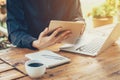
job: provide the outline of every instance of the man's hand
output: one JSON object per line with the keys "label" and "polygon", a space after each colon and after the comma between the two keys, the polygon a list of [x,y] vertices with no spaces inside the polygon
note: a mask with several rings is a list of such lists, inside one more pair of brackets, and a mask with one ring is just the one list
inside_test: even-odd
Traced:
{"label": "man's hand", "polygon": [[[62,28],[58,27],[60,28],[55,29],[55,30],[52,34],[48,36],[47,34],[49,34],[49,32],[50,32],[48,28],[47,28],[42,32],[40,34],[38,40],[33,41],[32,46],[38,49],[40,49],[53,45],[57,43],[59,43],[64,40],[68,38],[69,36],[70,38],[71,32],[72,31],[67,30],[59,35],[57,34],[60,33],[62,30]],[[58,36],[57,37],[57,35],[58,35]]]}

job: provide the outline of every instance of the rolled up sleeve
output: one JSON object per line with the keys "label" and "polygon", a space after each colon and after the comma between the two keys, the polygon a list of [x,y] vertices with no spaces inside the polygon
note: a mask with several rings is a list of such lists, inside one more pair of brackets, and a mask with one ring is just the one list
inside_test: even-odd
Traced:
{"label": "rolled up sleeve", "polygon": [[10,42],[18,47],[27,48],[34,49],[32,46],[32,42],[37,39],[33,37],[29,34],[28,33],[28,25],[26,23],[24,14],[22,0],[7,0],[7,22],[8,36]]}

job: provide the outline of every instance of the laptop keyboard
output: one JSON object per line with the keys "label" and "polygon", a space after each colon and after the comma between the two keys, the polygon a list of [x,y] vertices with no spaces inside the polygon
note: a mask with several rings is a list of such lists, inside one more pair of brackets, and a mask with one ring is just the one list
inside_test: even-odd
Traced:
{"label": "laptop keyboard", "polygon": [[76,51],[80,51],[88,53],[95,53],[99,51],[99,50],[103,45],[105,41],[105,38],[95,38],[95,39],[88,43],[88,44],[81,46],[80,47],[76,49]]}

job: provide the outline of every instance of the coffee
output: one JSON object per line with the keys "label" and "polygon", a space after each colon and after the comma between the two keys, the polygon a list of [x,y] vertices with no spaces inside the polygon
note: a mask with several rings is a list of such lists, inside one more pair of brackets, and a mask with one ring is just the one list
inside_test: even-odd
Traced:
{"label": "coffee", "polygon": [[33,67],[39,67],[44,65],[40,63],[31,63],[29,64],[28,65],[28,66]]}
{"label": "coffee", "polygon": [[39,78],[44,74],[46,70],[46,66],[42,63],[41,62],[40,60],[29,60],[25,62],[25,68],[28,75],[32,78]]}

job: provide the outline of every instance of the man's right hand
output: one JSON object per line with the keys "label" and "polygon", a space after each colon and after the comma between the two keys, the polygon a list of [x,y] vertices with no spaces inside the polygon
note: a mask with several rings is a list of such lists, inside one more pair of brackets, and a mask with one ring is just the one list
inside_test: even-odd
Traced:
{"label": "man's right hand", "polygon": [[[47,28],[44,31],[40,33],[38,40],[33,41],[32,45],[34,48],[37,48],[37,49],[42,49],[42,48],[45,48],[50,46],[56,44],[56,43],[60,43],[62,41],[68,38],[68,37],[70,37],[71,34],[71,31],[67,30],[64,32],[58,35],[58,33],[60,33],[62,31],[62,28],[60,27],[56,29],[55,30],[51,35],[48,35],[50,31],[49,31],[49,29]],[[57,36],[58,35],[58,36]]]}

